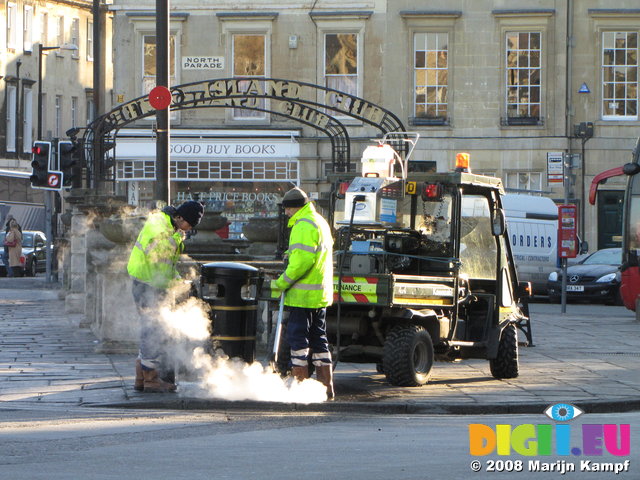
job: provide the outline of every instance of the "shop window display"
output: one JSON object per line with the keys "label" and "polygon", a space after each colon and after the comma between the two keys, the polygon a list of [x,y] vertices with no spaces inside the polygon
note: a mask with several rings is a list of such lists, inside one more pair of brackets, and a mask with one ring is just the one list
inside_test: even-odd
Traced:
{"label": "shop window display", "polygon": [[228,239],[244,239],[242,232],[243,227],[251,217],[276,217],[278,213],[278,204],[285,192],[294,185],[289,182],[176,182],[175,187],[171,186],[175,204],[191,199],[205,203],[205,212],[216,212],[227,218],[230,223],[228,227]]}

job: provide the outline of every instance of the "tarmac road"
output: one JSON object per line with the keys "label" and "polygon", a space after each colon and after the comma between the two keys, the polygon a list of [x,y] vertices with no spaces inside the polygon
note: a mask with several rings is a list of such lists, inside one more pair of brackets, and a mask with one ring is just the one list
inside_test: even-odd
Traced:
{"label": "tarmac road", "polygon": [[[631,425],[631,434],[624,439],[631,445],[629,454],[618,456],[612,454],[603,446],[601,455],[558,455],[556,443],[551,445],[550,455],[520,454],[513,449],[502,455],[493,454],[470,455],[470,424],[480,424],[492,427],[498,424],[531,425],[552,422],[542,415],[369,415],[353,413],[253,414],[246,412],[200,412],[71,408],[52,412],[41,405],[28,410],[0,410],[0,477],[8,479],[41,480],[172,479],[206,480],[217,479],[296,480],[300,478],[330,480],[457,480],[503,478],[514,479],[639,479],[640,455],[638,448],[640,413],[584,415],[571,422],[572,446],[583,449],[585,435],[580,435],[581,423]],[[603,463],[619,471],[592,472]],[[542,469],[551,467],[562,468],[552,473]]]}
{"label": "tarmac road", "polygon": [[100,345],[89,328],[83,328],[83,315],[67,315],[55,285],[45,285],[43,277],[14,279],[0,278],[0,402],[18,405],[38,404],[138,408],[223,409],[320,412],[472,414],[481,413],[541,413],[547,406],[561,402],[572,403],[589,412],[622,412],[640,410],[640,326],[633,313],[622,307],[580,304],[569,304],[565,315],[560,314],[560,305],[537,303],[531,305],[534,347],[520,347],[520,377],[509,380],[496,380],[490,375],[488,361],[468,360],[457,363],[436,363],[430,384],[417,388],[390,387],[372,364],[340,363],[335,372],[337,399],[331,402],[309,404],[232,401],[210,398],[196,398],[183,392],[176,394],[140,394],[132,389],[134,354],[100,354]]}

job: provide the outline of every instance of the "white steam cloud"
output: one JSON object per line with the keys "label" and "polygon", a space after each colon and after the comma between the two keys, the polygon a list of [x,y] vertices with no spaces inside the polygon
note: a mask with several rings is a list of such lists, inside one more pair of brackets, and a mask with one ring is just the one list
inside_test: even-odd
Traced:
{"label": "white steam cloud", "polygon": [[269,367],[263,367],[258,361],[249,365],[237,358],[230,359],[226,356],[211,357],[201,348],[197,348],[193,353],[194,367],[204,374],[197,388],[187,389],[195,396],[200,396],[199,392],[205,395],[230,400],[251,400],[281,402],[287,403],[291,402],[304,404],[321,402],[327,399],[325,386],[313,379],[309,379],[299,382],[291,378],[283,379]]}
{"label": "white steam cloud", "polygon": [[[230,359],[219,349],[213,357],[204,348],[209,338],[209,317],[202,300],[192,297],[172,308],[166,306],[161,309],[160,316],[166,338],[171,338],[167,353],[178,365],[189,372],[189,380],[197,377],[197,382],[185,382],[180,379],[180,369],[177,370],[180,393],[199,398],[216,398],[234,401],[248,400],[306,404],[323,402],[327,399],[325,386],[316,380],[308,379],[300,382],[292,378],[283,378],[269,367],[264,367],[260,362],[255,362],[250,365],[237,358]],[[186,292],[174,292],[178,298]]]}

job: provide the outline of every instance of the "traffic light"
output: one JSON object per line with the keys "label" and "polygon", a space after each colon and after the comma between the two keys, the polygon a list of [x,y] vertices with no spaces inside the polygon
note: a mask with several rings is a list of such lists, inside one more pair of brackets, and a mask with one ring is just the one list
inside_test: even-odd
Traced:
{"label": "traffic light", "polygon": [[57,150],[58,154],[59,168],[63,175],[63,187],[70,187],[72,184],[74,169],[76,162],[75,156],[76,146],[72,141],[58,141],[58,148]]}
{"label": "traffic light", "polygon": [[52,151],[51,148],[51,142],[37,141],[33,143],[32,152],[32,160],[31,164],[32,168],[32,174],[30,178],[31,186],[35,188],[48,188],[48,181],[49,169]]}

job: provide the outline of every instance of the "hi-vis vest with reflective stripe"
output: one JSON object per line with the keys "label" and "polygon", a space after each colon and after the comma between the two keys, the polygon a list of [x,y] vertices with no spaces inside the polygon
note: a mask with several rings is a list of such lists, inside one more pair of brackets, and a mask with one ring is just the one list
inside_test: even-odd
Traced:
{"label": "hi-vis vest with reflective stripe", "polygon": [[306,308],[320,308],[330,305],[333,300],[333,261],[332,257],[333,241],[329,226],[312,204],[308,203],[289,219],[288,225],[292,227],[288,250],[288,264],[286,270],[275,282],[276,287],[281,290],[286,290],[285,297],[285,305]]}
{"label": "hi-vis vest with reflective stripe", "polygon": [[179,278],[176,265],[183,250],[182,236],[180,231],[175,231],[168,214],[161,212],[154,212],[149,217],[140,233],[132,250],[127,269],[131,276],[154,287],[164,289],[168,288],[172,280]]}

